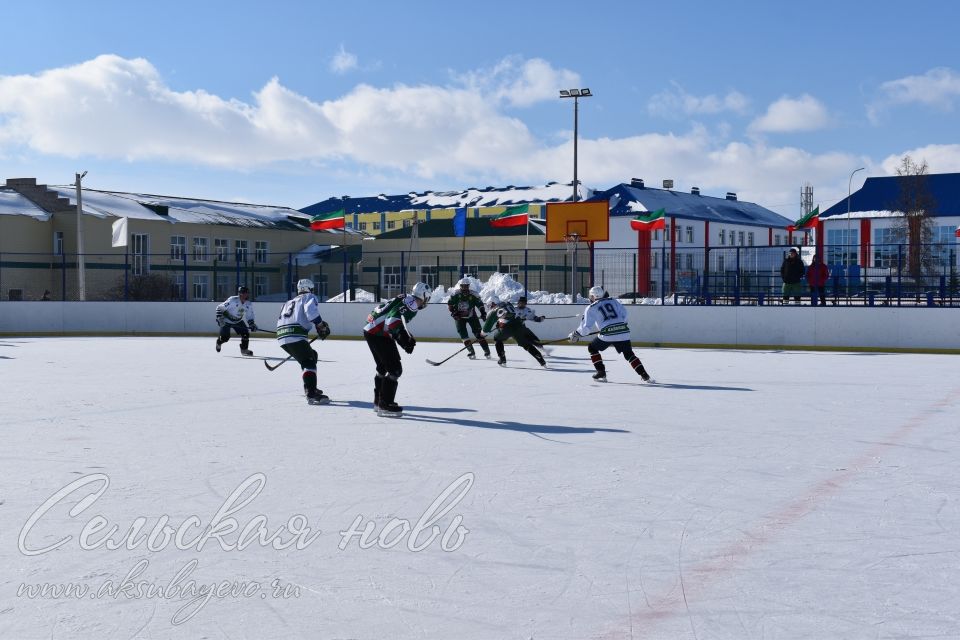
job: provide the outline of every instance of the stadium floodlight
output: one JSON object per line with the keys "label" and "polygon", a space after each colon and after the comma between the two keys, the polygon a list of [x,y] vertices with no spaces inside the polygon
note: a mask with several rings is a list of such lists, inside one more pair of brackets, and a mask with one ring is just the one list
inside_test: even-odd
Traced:
{"label": "stadium floodlight", "polygon": [[574,98],[574,151],[573,180],[573,202],[577,202],[578,198],[578,185],[577,166],[578,144],[578,100],[582,97],[593,97],[589,88],[575,88],[560,90],[560,98]]}

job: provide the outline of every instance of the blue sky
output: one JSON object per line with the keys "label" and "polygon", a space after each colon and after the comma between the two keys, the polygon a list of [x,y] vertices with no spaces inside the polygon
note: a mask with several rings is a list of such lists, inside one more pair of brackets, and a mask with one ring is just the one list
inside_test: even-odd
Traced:
{"label": "blue sky", "polygon": [[826,207],[845,197],[850,172],[864,165],[852,182],[855,190],[868,175],[891,175],[904,154],[928,162],[931,172],[960,172],[960,59],[956,42],[960,2],[726,2],[405,2],[107,2],[65,3],[36,0],[5,7],[0,28],[0,178],[33,176],[48,184],[68,184],[76,171],[88,170],[87,187],[302,207],[331,196],[570,182],[572,178],[573,103],[556,97],[560,88],[589,87],[595,96],[579,102],[579,177],[588,187],[605,188],[637,176],[656,186],[669,177],[679,190],[697,186],[712,196],[730,191],[789,216],[798,216],[802,184],[813,184],[815,201]]}

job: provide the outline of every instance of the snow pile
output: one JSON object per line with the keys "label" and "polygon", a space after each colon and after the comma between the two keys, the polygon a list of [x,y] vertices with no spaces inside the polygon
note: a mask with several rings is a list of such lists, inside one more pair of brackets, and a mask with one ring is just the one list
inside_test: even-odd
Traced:
{"label": "snow pile", "polygon": [[[501,300],[516,303],[520,296],[526,295],[529,304],[570,304],[574,302],[569,294],[557,293],[552,293],[544,291],[526,291],[523,285],[515,280],[509,274],[495,273],[485,282],[468,275],[464,276],[470,283],[471,290],[478,295],[486,305],[494,294]],[[439,286],[431,293],[430,303],[436,303],[445,302],[460,289],[456,285],[448,289]],[[575,303],[585,304],[589,302],[586,298],[578,295]]]}

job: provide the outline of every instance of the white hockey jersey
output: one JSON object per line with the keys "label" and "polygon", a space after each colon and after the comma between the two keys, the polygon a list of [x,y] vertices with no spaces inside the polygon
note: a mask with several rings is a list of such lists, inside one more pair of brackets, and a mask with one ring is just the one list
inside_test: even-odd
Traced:
{"label": "white hockey jersey", "polygon": [[627,323],[627,310],[621,302],[614,298],[600,298],[587,307],[580,325],[577,330],[580,335],[585,336],[594,331],[599,331],[599,338],[606,342],[618,342],[630,339],[630,330]]}
{"label": "white hockey jersey", "polygon": [[279,344],[286,344],[307,339],[310,329],[322,321],[317,297],[312,293],[303,293],[285,303],[278,318],[276,336]]}
{"label": "white hockey jersey", "polygon": [[534,310],[531,307],[527,306],[522,308],[516,306],[515,311],[516,317],[524,321],[529,321],[540,322],[544,318],[541,316],[537,316]]}
{"label": "white hockey jersey", "polygon": [[228,298],[216,308],[217,314],[222,313],[226,322],[230,324],[237,324],[241,323],[245,320],[249,323],[254,322],[254,316],[253,303],[249,300],[242,302],[239,296],[235,295]]}

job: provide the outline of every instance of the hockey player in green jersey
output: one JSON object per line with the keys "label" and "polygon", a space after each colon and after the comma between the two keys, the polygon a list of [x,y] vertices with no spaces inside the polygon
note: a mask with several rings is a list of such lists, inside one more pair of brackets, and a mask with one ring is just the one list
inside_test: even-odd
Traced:
{"label": "hockey player in green jersey", "polygon": [[397,347],[398,343],[409,355],[413,352],[417,340],[406,330],[406,323],[413,319],[417,312],[425,307],[430,294],[429,286],[425,283],[419,282],[414,285],[411,294],[401,294],[386,302],[380,303],[368,316],[362,332],[375,361],[376,369],[374,395],[374,407],[378,415],[384,417],[401,417],[403,409],[395,401],[399,378],[402,374],[401,359]]}
{"label": "hockey player in green jersey", "polygon": [[491,308],[481,334],[485,338],[488,334],[493,338],[498,356],[498,364],[502,366],[506,365],[504,342],[512,338],[542,366],[547,366],[543,356],[530,338],[531,333],[525,328],[523,320],[519,318],[513,305],[508,301],[500,301],[497,296],[492,296],[489,302]]}
{"label": "hockey player in green jersey", "polygon": [[468,339],[467,324],[470,328],[487,359],[491,356],[489,346],[481,331],[481,320],[486,321],[487,315],[481,299],[471,291],[469,280],[465,277],[458,282],[459,291],[450,297],[447,304],[451,317],[455,319],[456,329],[467,350],[469,359],[475,359],[476,355],[473,345],[473,340]]}

